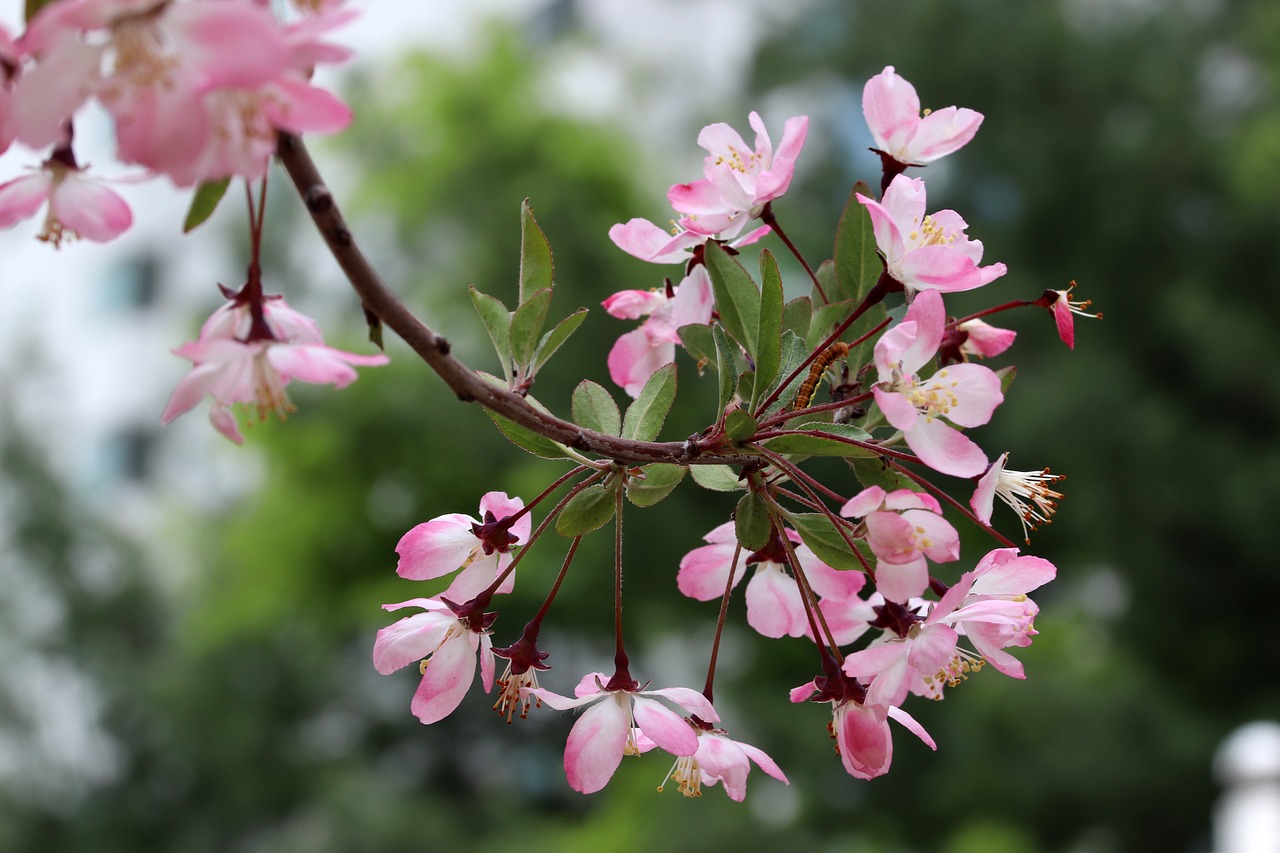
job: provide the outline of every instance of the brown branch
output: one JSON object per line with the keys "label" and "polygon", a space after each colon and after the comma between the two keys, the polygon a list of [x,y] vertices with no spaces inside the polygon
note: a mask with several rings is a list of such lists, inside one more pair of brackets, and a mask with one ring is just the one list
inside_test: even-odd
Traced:
{"label": "brown branch", "polygon": [[519,393],[492,385],[450,354],[450,342],[422,322],[390,289],[361,250],[301,139],[281,132],[278,139],[277,156],[282,162],[327,246],[366,308],[398,334],[462,401],[477,403],[516,423],[565,446],[627,464],[662,462],[681,464],[725,464],[733,466],[759,463],[757,458],[748,454],[718,451],[694,438],[681,442],[644,442],[617,437],[583,428],[533,407]]}

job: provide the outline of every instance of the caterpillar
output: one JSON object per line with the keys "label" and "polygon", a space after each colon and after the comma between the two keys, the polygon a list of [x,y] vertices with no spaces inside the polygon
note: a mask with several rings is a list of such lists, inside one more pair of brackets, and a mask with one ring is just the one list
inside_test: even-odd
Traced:
{"label": "caterpillar", "polygon": [[830,365],[835,361],[846,356],[849,350],[849,344],[842,342],[837,342],[825,350],[812,362],[808,375],[798,390],[791,406],[792,411],[805,408],[810,405],[825,372]]}

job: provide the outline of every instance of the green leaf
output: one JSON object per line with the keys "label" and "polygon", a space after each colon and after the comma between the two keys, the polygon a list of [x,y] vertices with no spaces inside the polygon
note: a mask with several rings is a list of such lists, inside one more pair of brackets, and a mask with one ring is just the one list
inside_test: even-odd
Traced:
{"label": "green leaf", "polygon": [[676,363],[668,363],[653,373],[645,384],[636,400],[629,406],[625,414],[622,430],[622,437],[642,441],[652,441],[657,437],[675,398],[676,390]]}
{"label": "green leaf", "polygon": [[588,313],[588,308],[580,308],[563,319],[554,327],[543,335],[534,353],[531,373],[536,373],[547,363],[554,354],[581,325]]}
{"label": "green leaf", "polygon": [[544,234],[536,222],[528,199],[524,199],[521,206],[521,252],[519,302],[522,306],[538,290],[551,288],[553,284],[553,273],[554,267],[550,246]]}
{"label": "green leaf", "polygon": [[813,350],[830,336],[837,326],[852,314],[857,305],[850,300],[845,300],[828,304],[815,309],[805,340],[809,350]]}
{"label": "green leaf", "polygon": [[652,506],[666,497],[683,479],[687,470],[684,466],[665,463],[653,463],[640,467],[644,479],[632,477],[627,483],[627,496],[632,503],[640,507]]}
{"label": "green leaf", "polygon": [[[869,332],[888,316],[883,302],[873,306],[866,311],[853,323],[842,337],[846,340],[852,341],[860,338]],[[856,348],[850,350],[845,360],[849,368],[850,376],[854,376],[860,368],[870,360],[873,353],[876,339],[874,338]]]}
{"label": "green leaf", "polygon": [[806,431],[812,434],[782,436],[768,442],[764,445],[775,452],[801,454],[808,456],[832,456],[852,458],[867,458],[879,456],[875,451],[840,441],[841,438],[867,442],[873,437],[863,429],[850,425],[819,422],[803,424],[795,429]]}
{"label": "green leaf", "polygon": [[561,445],[498,414],[485,407],[485,412],[505,437],[522,449],[536,456],[548,459],[558,459],[567,458],[565,450]]}
{"label": "green leaf", "polygon": [[754,552],[763,548],[768,544],[771,527],[771,521],[767,506],[759,493],[752,491],[742,496],[737,505],[734,515],[736,536],[738,541],[746,550]]}
{"label": "green leaf", "polygon": [[711,325],[699,324],[689,324],[679,328],[677,332],[682,346],[699,364],[699,370],[700,376],[703,364],[718,365],[714,338]]}
{"label": "green leaf", "polygon": [[511,351],[510,336],[512,320],[511,314],[503,303],[495,297],[483,293],[473,286],[469,288],[470,298],[492,341],[501,363],[508,383],[511,379]]}
{"label": "green leaf", "polygon": [[783,328],[794,331],[802,340],[807,333],[812,320],[813,306],[812,300],[806,296],[802,296],[787,302],[783,311]]}
{"label": "green leaf", "polygon": [[812,289],[811,299],[815,302],[821,302],[825,303],[839,301],[846,298],[837,282],[834,263],[828,260],[822,262],[815,271],[815,275],[827,298],[823,300],[816,287]]}
{"label": "green leaf", "polygon": [[600,528],[613,517],[616,506],[616,494],[615,487],[602,484],[594,484],[582,490],[567,503],[556,520],[555,526],[558,533],[568,537],[580,536]]}
{"label": "green leaf", "polygon": [[53,0],[26,0],[25,7],[25,21],[30,22],[33,17],[44,7],[55,1]]}
{"label": "green leaf", "polygon": [[889,468],[883,459],[873,458],[850,459],[849,463],[854,471],[855,475],[864,488],[879,486],[888,491],[904,488],[914,488],[914,484],[906,478]]}
{"label": "green leaf", "polygon": [[762,284],[756,347],[756,378],[753,385],[753,398],[751,404],[752,409],[761,397],[761,391],[769,388],[777,377],[780,357],[780,341],[783,313],[783,286],[778,266],[771,252],[764,250],[760,256],[761,280]]}
{"label": "green leaf", "polygon": [[884,268],[883,263],[878,253],[872,220],[866,207],[857,200],[857,194],[874,198],[869,185],[860,181],[854,185],[838,225],[834,251],[835,281],[841,292],[841,298],[848,298],[859,304],[870,289],[877,283]]}
{"label": "green leaf", "polygon": [[[809,348],[793,331],[787,330],[782,335],[779,377],[784,378],[789,375],[802,363],[809,353]],[[807,376],[807,372],[803,371],[788,384],[788,386],[768,408],[767,413],[777,412],[790,404]],[[774,389],[768,389],[770,393]]]}
{"label": "green leaf", "polygon": [[531,365],[546,319],[552,295],[551,288],[544,288],[537,291],[525,301],[520,304],[512,316],[510,333],[512,357],[516,365],[524,371]]}
{"label": "green leaf", "polygon": [[582,427],[611,435],[619,435],[621,427],[621,417],[617,404],[607,390],[593,381],[584,380],[573,390],[571,407],[574,422]]}
{"label": "green leaf", "polygon": [[740,480],[737,472],[731,466],[714,464],[712,465],[695,465],[690,467],[691,476],[698,485],[708,490],[720,492],[730,492],[744,488],[745,484]]}
{"label": "green leaf", "polygon": [[728,405],[733,396],[738,376],[733,355],[736,351],[736,344],[732,343],[721,326],[717,324],[712,327],[712,332],[716,353],[718,376],[718,405],[717,412],[723,412]]}
{"label": "green leaf", "polygon": [[809,547],[819,559],[833,568],[841,570],[862,570],[862,564],[853,553],[830,519],[824,513],[789,513],[789,519],[799,534],[803,543]]}
{"label": "green leaf", "polygon": [[1000,380],[1002,394],[1006,394],[1016,378],[1017,372],[1016,366],[1010,365],[995,371]]}
{"label": "green leaf", "polygon": [[725,427],[726,435],[731,439],[737,441],[749,440],[756,432],[758,427],[757,420],[746,411],[740,408],[735,408],[726,416]]}
{"label": "green leaf", "polygon": [[759,320],[761,298],[759,289],[744,268],[712,241],[706,244],[704,256],[711,279],[720,322],[728,333],[740,343],[754,360]]}
{"label": "green leaf", "polygon": [[[191,203],[183,225],[183,233],[189,233],[207,220],[213,213],[229,187],[229,177],[220,180],[201,183],[192,197]],[[28,21],[33,13],[32,6],[43,6],[43,2],[37,3],[27,0]]]}

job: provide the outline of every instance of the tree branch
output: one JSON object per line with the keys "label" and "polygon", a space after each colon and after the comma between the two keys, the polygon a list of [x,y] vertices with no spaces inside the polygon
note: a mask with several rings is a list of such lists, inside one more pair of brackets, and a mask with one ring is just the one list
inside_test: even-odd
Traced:
{"label": "tree branch", "polygon": [[705,445],[695,437],[683,442],[641,442],[589,430],[534,408],[520,395],[508,389],[492,385],[450,354],[450,342],[422,322],[390,289],[362,252],[301,139],[291,134],[280,133],[276,152],[330,251],[366,307],[398,334],[463,402],[473,402],[565,446],[628,464],[663,462],[681,464],[724,464],[735,466],[758,463],[758,457],[743,453],[726,452]]}

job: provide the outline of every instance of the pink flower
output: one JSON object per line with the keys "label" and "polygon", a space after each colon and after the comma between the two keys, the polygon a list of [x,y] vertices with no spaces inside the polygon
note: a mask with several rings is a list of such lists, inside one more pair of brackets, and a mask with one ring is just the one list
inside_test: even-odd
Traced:
{"label": "pink flower", "polygon": [[[417,525],[404,535],[396,546],[399,559],[397,574],[407,579],[422,580],[437,578],[463,568],[441,597],[459,603],[468,602],[489,586],[513,559],[510,551],[513,545],[527,543],[531,529],[531,517],[526,512],[513,522],[509,520],[525,506],[520,498],[509,498],[505,492],[490,491],[480,501],[479,514],[483,522],[465,514],[450,513]],[[512,590],[515,578],[512,573],[495,592],[506,594]]]}
{"label": "pink flower", "polygon": [[958,675],[965,661],[958,659],[957,646],[959,635],[954,628],[940,621],[944,614],[931,615],[924,620],[917,619],[904,636],[892,636],[846,657],[843,666],[845,675],[863,680],[867,685],[866,704],[883,706],[900,705],[914,686],[922,684],[928,693],[936,696],[942,682]]}
{"label": "pink flower", "polygon": [[1050,484],[1062,479],[1060,475],[1052,475],[1047,468],[1039,471],[1011,471],[1006,468],[1008,456],[1007,452],[999,457],[979,480],[970,502],[971,507],[982,523],[990,525],[994,502],[997,496],[1019,515],[1022,525],[1025,539],[1029,542],[1029,530],[1049,522],[1056,509],[1056,501],[1064,496],[1051,489]]}
{"label": "pink flower", "polygon": [[808,701],[827,701],[831,702],[833,718],[829,728],[846,771],[855,778],[868,780],[886,774],[892,761],[893,747],[888,721],[891,717],[914,734],[931,749],[936,750],[936,744],[931,737],[913,717],[898,707],[874,705],[862,701],[863,690],[856,680],[838,674],[833,677],[823,677],[791,690],[790,699],[793,703]]}
{"label": "pink flower", "polygon": [[239,445],[244,439],[228,407],[240,403],[252,405],[261,421],[271,411],[283,418],[294,409],[284,388],[293,380],[344,387],[358,378],[354,366],[381,366],[390,360],[384,355],[357,355],[325,346],[313,320],[289,308],[278,296],[261,298],[263,328],[256,328],[249,305],[238,295],[215,312],[204,325],[199,340],[184,344],[173,353],[194,362],[192,371],[178,383],[161,417],[165,424],[196,406],[206,394],[215,398],[209,418],[217,430]]}
{"label": "pink flower", "polygon": [[1036,303],[1047,306],[1053,314],[1060,338],[1069,348],[1074,349],[1074,315],[1101,320],[1103,315],[1099,313],[1089,313],[1085,310],[1091,306],[1091,300],[1072,301],[1070,295],[1077,283],[1073,280],[1065,290],[1048,290]]}
{"label": "pink flower", "polygon": [[[701,721],[687,720],[698,738],[698,749],[693,755],[677,757],[667,777],[676,781],[682,794],[687,797],[700,797],[702,785],[712,786],[722,781],[726,794],[737,803],[745,799],[747,778],[753,761],[767,774],[785,784],[789,782],[777,764],[763,751],[749,744],[728,738],[726,731]],[[641,751],[645,752],[656,744],[641,734],[637,739]],[[657,789],[662,791],[666,781]]]}
{"label": "pink flower", "polygon": [[781,143],[776,151],[759,115],[754,111],[749,114],[750,125],[756,133],[755,146],[751,149],[734,129],[723,123],[708,125],[699,133],[698,144],[710,153],[704,160],[704,179],[670,187],[668,199],[677,211],[695,217],[728,217],[724,222],[716,221],[714,226],[704,225],[699,231],[736,234],[749,219],[760,215],[765,204],[785,193],[793,177],[795,164],[807,134],[808,116],[793,117],[786,122]]}
{"label": "pink flower", "polygon": [[928,568],[926,557],[937,562],[955,561],[959,556],[959,537],[953,526],[942,517],[940,505],[932,496],[903,488],[887,494],[879,486],[871,486],[850,499],[839,512],[843,516],[863,519],[868,544],[879,560],[875,573],[876,589],[889,600],[903,602],[923,594],[928,586]]}
{"label": "pink flower", "polygon": [[8,228],[32,216],[47,203],[47,212],[38,238],[59,248],[62,242],[80,237],[96,242],[110,241],[128,229],[132,223],[132,213],[122,197],[79,170],[52,158],[37,171],[0,185],[0,229]]}
{"label": "pink flower", "polygon": [[706,721],[716,722],[719,718],[711,704],[703,695],[689,688],[672,688],[644,691],[628,675],[607,680],[602,672],[593,672],[585,675],[575,689],[575,699],[570,699],[542,688],[528,690],[552,708],[566,710],[591,705],[572,727],[566,747],[564,764],[570,787],[582,793],[593,793],[603,788],[615,773],[624,755],[640,754],[636,729],[666,751],[678,756],[693,756],[699,748],[699,738],[682,717],[651,697],[665,699]]}
{"label": "pink flower", "polygon": [[983,358],[992,357],[1002,353],[1012,346],[1017,333],[1011,330],[991,326],[980,319],[974,319],[960,323],[955,327],[957,332],[962,333],[965,337],[959,348],[961,354],[968,357]]}
{"label": "pink flower", "polygon": [[862,104],[863,112],[875,143],[875,150],[882,152],[903,165],[923,165],[958,150],[973,138],[983,120],[983,115],[969,109],[952,106],[935,111],[927,111],[922,118],[920,102],[914,86],[894,72],[893,66],[887,66],[880,74],[868,80],[864,88]]}
{"label": "pink flower", "polygon": [[911,291],[930,290],[954,292],[976,289],[1005,274],[1008,269],[1001,263],[979,268],[983,252],[983,243],[968,238],[965,232],[968,224],[955,212],[948,209],[926,216],[926,195],[924,181],[899,175],[893,179],[880,203],[858,193],[857,197],[870,213],[878,247],[884,258],[888,274]]}
{"label": "pink flower", "polygon": [[13,84],[20,72],[20,54],[6,29],[0,25],[0,153],[4,152],[13,141],[14,131],[10,118]]}
{"label": "pink flower", "polygon": [[678,329],[685,325],[710,323],[714,301],[711,282],[705,266],[697,265],[669,296],[661,292],[629,290],[616,293],[602,303],[608,313],[621,319],[634,319],[647,315],[645,322],[638,328],[621,336],[608,354],[608,366],[612,380],[633,397],[637,397],[648,379],[659,368],[675,360],[675,345],[680,343]]}
{"label": "pink flower", "polygon": [[[742,553],[733,582],[734,588],[753,565],[755,570],[746,588],[747,620],[749,625],[764,636],[773,638],[806,636],[809,632],[809,619],[795,580],[787,568],[788,558],[781,540],[775,535],[763,549],[751,554]],[[716,600],[724,595],[736,544],[735,524],[731,521],[715,528],[703,538],[710,544],[693,549],[681,561],[677,579],[678,588],[686,596],[703,601]],[[854,598],[866,581],[862,572],[836,570],[825,564],[805,545],[801,544],[798,533],[787,529],[786,534],[794,544],[796,555],[810,585],[822,599],[843,600]]]}
{"label": "pink flower", "polygon": [[908,445],[925,464],[942,473],[960,477],[974,477],[986,470],[988,461],[981,449],[967,437],[944,422],[943,418],[961,427],[975,427],[987,423],[995,409],[1003,400],[998,375],[984,366],[964,363],[943,368],[926,380],[915,373],[933,357],[941,342],[946,318],[940,293],[923,290],[912,303],[903,321],[883,335],[874,348],[879,380],[872,392],[888,423],[902,431]]}
{"label": "pink flower", "polygon": [[430,724],[445,718],[458,707],[473,681],[478,655],[483,686],[486,693],[493,687],[495,662],[488,629],[496,613],[473,618],[460,617],[446,604],[434,598],[420,598],[382,606],[390,612],[410,605],[423,608],[424,612],[405,617],[377,632],[372,660],[379,673],[388,674],[421,659],[422,679],[412,701],[411,710],[423,724]]}

